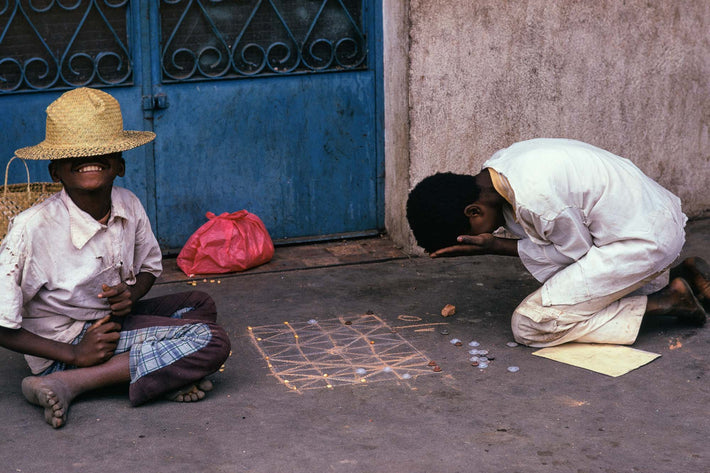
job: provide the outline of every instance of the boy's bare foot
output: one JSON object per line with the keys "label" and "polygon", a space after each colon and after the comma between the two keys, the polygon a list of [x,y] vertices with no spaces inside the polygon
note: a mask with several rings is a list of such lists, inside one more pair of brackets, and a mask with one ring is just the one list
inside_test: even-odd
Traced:
{"label": "boy's bare foot", "polygon": [[207,392],[213,389],[213,383],[205,378],[196,383],[188,385],[182,388],[167,394],[166,396],[168,400],[179,402],[195,402],[204,398]]}
{"label": "boy's bare foot", "polygon": [[699,257],[691,257],[685,259],[681,264],[681,270],[684,274],[683,278],[688,281],[696,297],[706,310],[710,310],[710,265],[703,259]]}
{"label": "boy's bare foot", "polygon": [[66,422],[69,405],[72,399],[70,392],[66,385],[60,380],[48,377],[41,377],[31,376],[23,379],[22,384],[22,393],[29,402],[44,408],[44,415],[46,422],[54,428],[61,428]]}
{"label": "boy's bare foot", "polygon": [[707,316],[704,309],[695,296],[690,286],[687,281],[681,278],[676,278],[671,281],[669,285],[660,291],[649,296],[646,315],[656,316],[663,315],[673,315],[685,322],[700,326],[705,323]]}

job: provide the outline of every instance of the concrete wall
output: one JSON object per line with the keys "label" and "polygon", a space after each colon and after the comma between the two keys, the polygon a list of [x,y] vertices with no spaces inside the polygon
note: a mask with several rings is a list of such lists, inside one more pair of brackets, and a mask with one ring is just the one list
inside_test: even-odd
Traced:
{"label": "concrete wall", "polygon": [[[386,225],[393,240],[409,250],[413,247],[403,209],[408,189],[429,174],[444,170],[475,173],[490,154],[514,142],[535,137],[566,137],[586,141],[628,158],[681,198],[689,217],[710,216],[710,195],[705,188],[710,179],[710,47],[710,2],[706,0],[669,1],[665,0],[558,0],[438,0],[385,1],[386,167]],[[399,68],[407,44],[409,71],[404,79]],[[408,94],[408,110],[404,114],[401,95]],[[401,137],[403,125],[408,125],[409,137]]]}
{"label": "concrete wall", "polygon": [[385,226],[391,239],[408,250],[416,245],[405,218],[407,194],[410,187],[409,162],[409,56],[409,15],[408,2],[404,0],[383,0],[383,44],[385,115]]}

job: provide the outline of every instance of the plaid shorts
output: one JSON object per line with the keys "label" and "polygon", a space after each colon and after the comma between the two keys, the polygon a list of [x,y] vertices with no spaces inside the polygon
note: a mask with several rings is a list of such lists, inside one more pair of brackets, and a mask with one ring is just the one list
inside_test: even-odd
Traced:
{"label": "plaid shorts", "polygon": [[[155,326],[121,332],[116,349],[114,353],[118,354],[130,351],[129,360],[131,383],[152,372],[168,366],[181,359],[207,346],[211,338],[211,332],[206,324],[197,322],[174,326]],[[44,376],[54,372],[77,368],[57,361],[39,375]],[[93,322],[87,322],[80,333],[71,344],[78,344]]]}

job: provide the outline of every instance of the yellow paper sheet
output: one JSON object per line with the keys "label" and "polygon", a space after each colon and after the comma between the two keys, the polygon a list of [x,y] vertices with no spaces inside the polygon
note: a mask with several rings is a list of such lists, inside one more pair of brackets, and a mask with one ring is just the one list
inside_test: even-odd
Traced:
{"label": "yellow paper sheet", "polygon": [[545,348],[532,353],[535,355],[586,369],[613,377],[620,376],[649,363],[662,355],[619,345],[570,343],[557,346]]}

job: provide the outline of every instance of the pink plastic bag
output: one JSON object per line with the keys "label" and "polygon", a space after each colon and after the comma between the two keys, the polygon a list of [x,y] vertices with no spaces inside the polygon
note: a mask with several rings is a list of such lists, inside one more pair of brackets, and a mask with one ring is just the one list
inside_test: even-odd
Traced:
{"label": "pink plastic bag", "polygon": [[274,253],[273,243],[262,221],[255,215],[245,210],[232,213],[223,213],[218,216],[211,212],[205,214],[209,221],[202,225],[188,240],[177,257],[177,264],[186,275],[222,273],[241,271],[263,264],[271,260]]}

